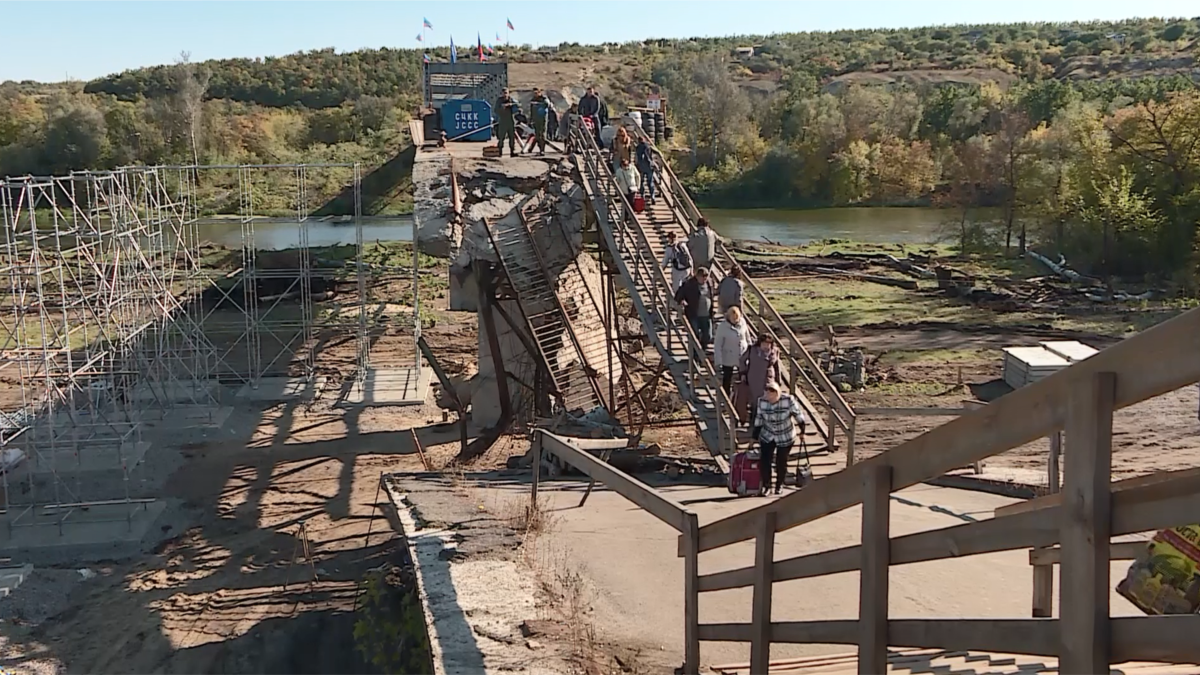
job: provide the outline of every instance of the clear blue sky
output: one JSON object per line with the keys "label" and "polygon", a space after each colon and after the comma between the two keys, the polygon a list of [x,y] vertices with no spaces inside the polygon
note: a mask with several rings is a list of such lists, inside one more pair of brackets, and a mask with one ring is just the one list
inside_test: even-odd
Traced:
{"label": "clear blue sky", "polygon": [[966,23],[1118,19],[1138,16],[1200,16],[1198,0],[902,0],[680,1],[602,2],[558,0],[547,2],[360,1],[200,2],[56,2],[44,1],[0,2],[0,80],[59,81],[68,77],[84,80],[130,68],[173,62],[182,49],[190,51],[194,60],[228,57],[258,57],[331,47],[344,51],[385,46],[415,48],[424,16],[434,25],[426,44],[446,45],[452,34],[457,44],[473,44],[479,31],[485,41],[504,35],[506,17],[513,22],[512,42],[536,44],[616,42],[655,37],[684,37]]}

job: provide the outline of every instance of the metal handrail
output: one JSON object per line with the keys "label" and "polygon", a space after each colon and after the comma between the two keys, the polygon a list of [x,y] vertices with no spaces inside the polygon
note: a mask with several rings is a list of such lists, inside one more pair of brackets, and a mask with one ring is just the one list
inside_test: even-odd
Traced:
{"label": "metal handrail", "polygon": [[[605,179],[616,194],[616,199],[606,194],[599,195],[606,202],[615,202],[621,212],[617,218],[610,219],[615,241],[620,248],[630,253],[626,257],[634,262],[638,279],[630,278],[631,282],[640,281],[655,296],[654,311],[667,332],[669,349],[671,337],[677,335],[690,354],[703,354],[698,338],[685,321],[676,326],[670,319],[670,313],[664,314],[661,308],[670,306],[674,297],[662,298],[662,289],[671,289],[670,284],[641,226],[631,205],[615,183],[615,177],[603,161],[594,137],[580,126],[576,125],[571,132],[586,151],[581,153],[583,160],[597,176]],[[732,452],[736,447],[736,423],[730,422],[730,416],[736,419],[735,408],[722,387],[715,371],[707,359],[688,359],[692,399],[695,399],[697,374],[716,405],[716,419],[719,450],[725,454],[724,440],[728,442],[728,457],[732,458]],[[632,250],[625,244],[631,235],[636,242]],[[651,254],[653,263],[647,262],[644,252]],[[647,283],[643,275],[649,275],[651,283]],[[608,212],[615,210],[605,205]]]}
{"label": "metal handrail", "polygon": [[[816,383],[805,373],[804,378],[818,395],[821,402],[830,407],[832,419],[844,430],[849,430],[852,422],[856,416],[840,392],[804,345],[800,342],[784,319],[770,303],[762,291],[742,270],[745,284],[759,301],[759,314],[765,308],[769,311],[771,319],[777,322],[792,347],[797,350],[818,378]],[[661,160],[663,182],[667,190],[683,208],[685,214],[695,220],[703,216],[670,166],[665,156],[649,136],[639,125],[631,124],[637,136],[646,140]],[[727,265],[741,267],[722,241],[717,241],[717,251]],[[693,229],[692,224],[684,222],[684,229],[688,234]]]}

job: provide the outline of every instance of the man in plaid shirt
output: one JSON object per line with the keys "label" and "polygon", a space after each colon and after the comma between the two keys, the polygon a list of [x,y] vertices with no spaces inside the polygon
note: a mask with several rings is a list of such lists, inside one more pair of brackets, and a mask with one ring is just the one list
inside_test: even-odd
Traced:
{"label": "man in plaid shirt", "polygon": [[772,455],[774,459],[777,478],[774,488],[774,493],[779,494],[786,478],[788,457],[796,439],[794,420],[799,426],[802,435],[808,421],[793,396],[781,393],[780,385],[774,382],[767,382],[764,397],[759,399],[756,413],[753,424],[753,434],[760,444],[760,458],[761,484],[764,492],[771,489],[771,473]]}

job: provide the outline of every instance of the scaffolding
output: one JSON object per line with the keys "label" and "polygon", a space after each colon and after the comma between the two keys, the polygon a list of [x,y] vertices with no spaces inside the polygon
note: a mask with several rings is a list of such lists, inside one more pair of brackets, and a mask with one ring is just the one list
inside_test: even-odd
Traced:
{"label": "scaffolding", "polygon": [[[231,390],[258,388],[269,376],[313,381],[323,367],[316,357],[328,345],[353,343],[354,359],[339,379],[361,381],[370,367],[372,343],[387,329],[368,311],[374,275],[413,274],[412,323],[390,329],[411,336],[413,366],[419,368],[416,255],[410,272],[364,261],[361,174],[358,164],[298,164],[294,165],[135,167],[57,177],[9,178],[0,182],[0,379],[0,461],[6,526],[65,523],[75,508],[103,504],[126,504],[129,513],[156,495],[138,495],[131,478],[146,450],[143,423],[168,419],[174,410],[216,412]],[[328,227],[332,217],[312,217],[334,184],[353,213],[337,217],[338,225],[354,229],[353,241],[341,246],[312,247],[313,227]],[[257,241],[265,202],[272,200],[294,215],[270,219],[274,235],[290,230],[282,245],[268,251]],[[208,241],[213,228],[228,228],[237,223],[236,245],[217,246]],[[89,481],[96,471],[114,472],[120,480]]]}

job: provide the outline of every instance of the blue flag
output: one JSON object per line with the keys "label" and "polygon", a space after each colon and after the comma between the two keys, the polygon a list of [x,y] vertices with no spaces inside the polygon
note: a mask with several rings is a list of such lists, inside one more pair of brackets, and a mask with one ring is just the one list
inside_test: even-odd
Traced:
{"label": "blue flag", "polygon": [[452,36],[450,42],[450,63],[456,63],[457,59],[457,54],[455,45]]}

